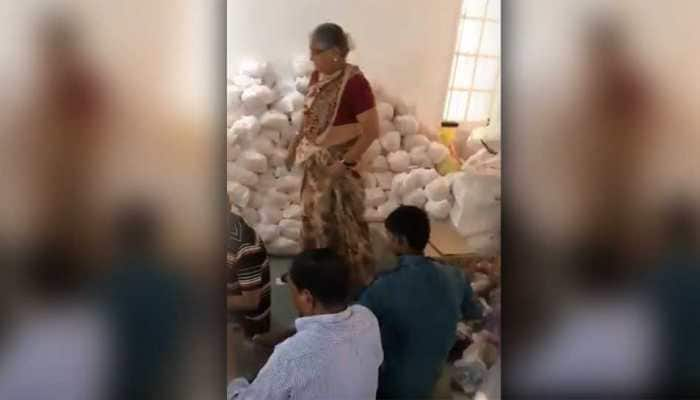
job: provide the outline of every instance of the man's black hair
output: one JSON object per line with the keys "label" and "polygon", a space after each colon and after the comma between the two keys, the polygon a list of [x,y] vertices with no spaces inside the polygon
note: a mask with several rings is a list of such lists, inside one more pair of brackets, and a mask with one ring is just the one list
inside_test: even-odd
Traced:
{"label": "man's black hair", "polygon": [[306,250],[294,258],[289,275],[290,279],[299,290],[308,290],[323,306],[340,306],[347,305],[349,293],[350,270],[346,263],[333,251],[326,248]]}
{"label": "man's black hair", "polygon": [[412,250],[423,253],[428,243],[430,235],[430,221],[426,212],[414,206],[400,206],[393,212],[388,217],[385,221],[385,227],[391,234],[406,241],[406,242]]}

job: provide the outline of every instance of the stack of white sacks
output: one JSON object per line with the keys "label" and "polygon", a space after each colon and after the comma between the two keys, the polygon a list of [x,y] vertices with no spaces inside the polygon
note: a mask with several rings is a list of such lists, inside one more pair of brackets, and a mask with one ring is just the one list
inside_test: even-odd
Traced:
{"label": "stack of white sacks", "polygon": [[486,127],[475,129],[467,140],[467,146],[475,153],[465,161],[460,172],[452,175],[452,190],[455,200],[455,204],[450,213],[450,217],[452,224],[461,235],[465,237],[468,247],[483,255],[496,255],[500,249],[501,178],[500,135],[500,125],[497,118],[494,123]]}
{"label": "stack of white sacks", "polygon": [[[313,67],[306,57],[296,57],[292,63],[294,80],[277,82],[265,62],[244,62],[239,69],[239,74],[228,81],[227,191],[235,212],[239,213],[260,234],[272,255],[291,255],[300,251],[301,212],[300,197],[302,171],[297,168],[289,172],[284,166],[288,145],[298,132],[302,119],[303,101]],[[448,218],[453,207],[452,176],[442,177],[434,168],[448,156],[448,148],[434,140],[435,135],[425,131],[413,115],[413,109],[401,101],[386,96],[377,84],[373,83],[380,119],[381,136],[369,149],[363,159],[366,205],[365,218],[371,222],[381,222],[401,204],[413,205],[425,209],[433,219],[443,220]]]}
{"label": "stack of white sacks", "polygon": [[271,254],[282,255],[297,254],[300,250],[301,215],[300,194],[302,173],[299,169],[288,171],[285,165],[288,145],[297,133],[301,123],[304,94],[312,67],[300,60],[294,63],[297,80],[277,83],[266,63],[244,62],[240,67],[238,75],[228,81],[227,94],[228,109],[227,116],[227,191],[234,211],[238,213],[258,232]]}

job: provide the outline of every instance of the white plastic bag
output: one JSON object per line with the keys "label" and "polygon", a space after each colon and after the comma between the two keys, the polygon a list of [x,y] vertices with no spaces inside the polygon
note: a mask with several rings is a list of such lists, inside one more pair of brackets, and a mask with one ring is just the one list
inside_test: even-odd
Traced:
{"label": "white plastic bag", "polygon": [[265,137],[257,137],[253,142],[253,149],[259,153],[268,157],[272,155],[275,149],[275,147],[271,140]]}
{"label": "white plastic bag", "polygon": [[243,89],[235,85],[228,85],[227,88],[227,111],[233,111],[237,109],[242,105],[241,96],[243,92]]}
{"label": "white plastic bag", "polygon": [[305,94],[307,92],[309,84],[310,78],[307,76],[303,77],[298,77],[295,79],[296,87],[298,91]]}
{"label": "white plastic bag", "polygon": [[249,226],[253,226],[257,225],[260,221],[260,217],[258,213],[255,209],[251,208],[247,207],[249,208],[244,208],[241,212],[241,216]]}
{"label": "white plastic bag", "polygon": [[449,181],[445,178],[440,177],[436,179],[432,182],[427,185],[425,189],[426,196],[432,201],[437,202],[448,199],[450,195],[450,186]]}
{"label": "white plastic bag", "polygon": [[239,165],[248,170],[257,173],[261,174],[266,172],[268,168],[267,158],[263,155],[253,150],[246,151],[240,156]]}
{"label": "white plastic bag", "polygon": [[260,123],[263,128],[276,130],[281,132],[287,130],[290,124],[287,116],[281,112],[272,110],[266,112],[261,116]]}
{"label": "white plastic bag", "polygon": [[285,95],[279,100],[274,104],[273,109],[279,112],[289,114],[302,108],[304,103],[304,95],[296,90],[292,92]]}
{"label": "white plastic bag", "polygon": [[396,131],[392,131],[384,133],[379,140],[382,146],[386,151],[390,153],[395,152],[399,150],[401,146],[401,136],[400,132]]}
{"label": "white plastic bag", "polygon": [[393,119],[394,117],[394,108],[391,104],[384,102],[378,102],[377,105],[377,110],[380,120],[385,120],[389,121]]}
{"label": "white plastic bag", "polygon": [[463,164],[462,169],[476,171],[491,174],[500,174],[500,154],[494,155],[489,152],[485,149],[482,149],[472,156]]}
{"label": "white plastic bag", "polygon": [[428,168],[433,166],[432,162],[428,157],[425,147],[415,147],[410,151],[411,163],[416,166],[424,168]]}
{"label": "white plastic bag", "polygon": [[392,180],[391,192],[392,196],[399,198],[401,198],[403,194],[402,191],[402,187],[403,189],[404,182],[408,176],[408,174],[406,173],[401,173],[396,175],[395,175]]}
{"label": "white plastic bag", "polygon": [[285,167],[286,157],[287,159],[288,154],[287,150],[283,148],[275,148],[270,158],[270,163],[271,163],[273,167]]}
{"label": "white plastic bag", "polygon": [[400,188],[399,195],[404,196],[414,191],[423,187],[422,180],[422,170],[416,169],[409,173],[405,178]]}
{"label": "white plastic bag", "polygon": [[293,175],[288,175],[283,177],[279,180],[278,189],[281,192],[288,194],[301,191],[302,177]]}
{"label": "white plastic bag", "polygon": [[437,142],[431,142],[428,148],[428,156],[433,163],[434,164],[438,164],[442,162],[448,156],[449,152],[448,148],[442,144]]}
{"label": "white plastic bag", "polygon": [[403,146],[404,150],[409,152],[416,148],[421,147],[427,149],[430,144],[430,142],[428,138],[422,135],[416,135],[409,135],[404,137]]}
{"label": "white plastic bag", "polygon": [[397,130],[395,126],[391,121],[385,120],[380,120],[379,124],[380,126],[380,133],[384,133]]}
{"label": "white plastic bag", "polygon": [[301,206],[297,204],[293,204],[291,205],[283,211],[283,217],[286,219],[300,219],[302,215],[303,210]]}
{"label": "white plastic bag", "polygon": [[256,85],[261,85],[262,81],[261,79],[257,79],[246,75],[237,75],[232,81],[233,85],[245,90],[249,87]]}
{"label": "white plastic bag", "polygon": [[289,172],[286,168],[282,167],[278,167],[273,170],[273,175],[276,179],[275,183],[275,187],[279,187],[279,178],[286,176]]}
{"label": "white plastic bag", "polygon": [[282,220],[283,216],[282,212],[279,208],[271,207],[266,205],[262,209],[258,210],[263,224],[274,225],[278,224]]}
{"label": "white plastic bag", "polygon": [[[286,141],[286,142],[290,142],[292,140],[298,135],[298,131],[294,128],[292,126],[288,126],[285,130],[281,131],[281,135],[282,137],[281,143]],[[281,144],[279,145],[282,146]]]}
{"label": "white plastic bag", "polygon": [[268,171],[265,173],[260,175],[259,177],[259,181],[257,187],[259,191],[263,192],[269,189],[274,187],[276,184],[276,180],[272,172],[273,171]]}
{"label": "white plastic bag", "polygon": [[384,192],[381,188],[376,188],[372,189],[365,189],[365,204],[370,207],[377,207],[382,204],[387,200],[386,196]]}
{"label": "white plastic bag", "polygon": [[293,58],[292,63],[292,67],[295,77],[303,77],[308,76],[312,74],[315,68],[313,62],[309,60],[308,56],[299,55]]}
{"label": "white plastic bag", "polygon": [[421,208],[426,204],[427,198],[423,190],[421,189],[416,189],[403,197],[403,204],[417,207]]}
{"label": "white plastic bag", "polygon": [[291,118],[291,123],[295,130],[299,130],[301,127],[303,119],[303,112],[301,111],[296,111],[292,113]]}
{"label": "white plastic bag", "polygon": [[366,173],[362,175],[365,190],[366,189],[372,189],[376,188],[378,184],[376,175],[372,173]]}
{"label": "white plastic bag", "polygon": [[377,186],[383,189],[384,190],[390,190],[392,186],[392,183],[394,175],[390,172],[380,172],[374,174],[377,182]]}
{"label": "white plastic bag", "polygon": [[416,106],[414,103],[410,103],[405,101],[401,99],[398,99],[395,105],[396,114],[399,116],[414,115],[415,115],[416,111]]}
{"label": "white plastic bag", "polygon": [[364,220],[368,222],[380,222],[383,220],[377,208],[371,207],[367,207],[363,215]]}
{"label": "white plastic bag", "polygon": [[228,146],[227,149],[227,161],[236,161],[239,157],[242,152],[241,147],[238,145],[234,145],[232,146]]}
{"label": "white plastic bag", "polygon": [[234,123],[240,116],[238,112],[228,111],[227,112],[227,122],[226,127],[227,125],[227,130],[231,129]]}
{"label": "white plastic bag", "polygon": [[250,199],[248,206],[250,208],[257,210],[261,209],[263,206],[263,197],[259,192],[251,190],[251,194]]}
{"label": "white plastic bag", "polygon": [[381,219],[381,220],[385,220],[390,214],[400,206],[399,202],[392,199],[389,199],[388,201],[378,207],[378,212]]}
{"label": "white plastic bag", "polygon": [[234,122],[234,123],[230,131],[235,135],[245,136],[249,139],[258,134],[261,128],[261,126],[258,120],[255,116],[245,116]]}
{"label": "white plastic bag", "polygon": [[227,176],[228,180],[247,186],[251,187],[255,187],[258,182],[258,175],[252,172],[241,167],[234,162],[227,162]]}
{"label": "white plastic bag", "polygon": [[484,143],[492,150],[496,152],[500,152],[501,143],[500,124],[497,120],[492,120],[492,124],[488,126],[475,128],[471,133],[467,139],[467,145],[469,149],[476,151],[484,149]]}
{"label": "white plastic bag", "polygon": [[425,210],[431,218],[438,220],[442,220],[446,219],[449,215],[451,210],[451,203],[447,200],[443,200],[439,201],[428,201],[425,206]]}
{"label": "white plastic bag", "polygon": [[272,243],[272,242],[279,237],[279,227],[275,224],[265,224],[263,223],[258,225],[255,229],[256,233],[260,236],[261,240],[266,244]]}
{"label": "white plastic bag", "polygon": [[[403,172],[409,169],[410,163],[410,158],[409,154],[404,151],[400,150],[392,153],[387,156],[387,160],[389,164],[391,170],[395,172]],[[376,171],[379,172],[384,172],[382,171]]]}
{"label": "white plastic bag", "polygon": [[296,84],[293,79],[289,80],[283,80],[276,83],[275,89],[279,94],[280,96],[284,96],[288,94],[293,92],[297,92],[296,85]]}
{"label": "white plastic bag", "polygon": [[456,174],[451,187],[455,202],[450,215],[452,223],[460,234],[464,236],[489,235],[493,234],[497,237],[500,230],[500,184],[500,176],[494,175],[478,174],[470,172],[461,172]]}
{"label": "white plastic bag", "polygon": [[238,183],[234,182],[229,186],[227,183],[227,189],[231,202],[237,206],[241,208],[245,208],[248,204],[250,199],[250,189]]}
{"label": "white plastic bag", "polygon": [[248,76],[252,78],[261,79],[266,75],[268,69],[268,65],[264,62],[260,62],[252,60],[246,60],[241,63],[239,67],[239,74]]}
{"label": "white plastic bag", "polygon": [[[435,169],[431,168],[426,168],[424,169],[420,169],[418,173],[421,178],[421,186],[424,187],[436,179],[440,177],[440,175]],[[451,186],[451,181],[446,177],[449,186]]]}
{"label": "white plastic bag", "polygon": [[240,110],[242,115],[260,117],[267,109],[267,105],[255,102],[244,103]]}
{"label": "white plastic bag", "polygon": [[260,106],[266,106],[274,102],[276,96],[273,90],[266,86],[262,85],[254,85],[245,89],[241,96],[242,101],[245,106],[251,108],[256,108]]}
{"label": "white plastic bag", "polygon": [[267,245],[267,249],[271,254],[279,256],[293,256],[297,254],[301,251],[301,247],[299,242],[283,237],[279,237]]}
{"label": "white plastic bag", "polygon": [[264,207],[270,207],[278,209],[282,209],[287,207],[290,203],[290,199],[288,195],[277,190],[273,188],[268,190],[263,200]]}
{"label": "white plastic bag", "polygon": [[282,219],[279,223],[280,231],[281,235],[290,239],[299,240],[301,236],[302,223],[298,220],[288,219]]}
{"label": "white plastic bag", "polygon": [[418,131],[418,123],[414,116],[410,115],[401,115],[394,118],[393,122],[397,129],[404,135],[415,135]]}
{"label": "white plastic bag", "polygon": [[238,141],[238,135],[232,131],[234,130],[232,129],[228,129],[227,132],[227,145],[230,146],[231,146],[237,143]]}
{"label": "white plastic bag", "polygon": [[388,170],[389,169],[389,165],[386,158],[383,156],[377,156],[372,163],[372,170],[378,172],[384,172]]}

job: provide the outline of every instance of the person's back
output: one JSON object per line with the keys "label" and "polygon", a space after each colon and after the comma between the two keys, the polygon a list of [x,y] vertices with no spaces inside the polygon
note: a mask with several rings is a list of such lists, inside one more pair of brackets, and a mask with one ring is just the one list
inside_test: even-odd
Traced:
{"label": "person's back", "polygon": [[382,350],[378,323],[373,314],[363,306],[355,305],[340,313],[319,317],[309,317],[301,318],[296,321],[297,333],[276,347],[267,365],[260,372],[257,379],[266,379],[266,374],[271,374],[277,390],[283,389],[293,399],[369,399],[375,397],[378,380],[377,372],[382,360]]}
{"label": "person's back", "polygon": [[423,237],[405,239],[413,242],[413,253],[403,249],[395,249],[401,255],[396,269],[379,277],[361,296],[360,301],[374,312],[380,324],[385,361],[380,370],[378,398],[425,398],[430,396],[441,373],[449,352],[456,340],[456,325],[463,315],[467,318],[478,318],[481,310],[472,301],[472,293],[463,274],[455,268],[440,264],[431,259],[421,255],[429,234],[429,221],[422,211],[413,207],[401,207],[387,219],[387,229],[394,240],[402,228],[394,226],[396,222],[409,228],[411,233]]}
{"label": "person's back", "polygon": [[342,260],[328,249],[306,251],[296,258],[290,271],[289,280],[293,301],[302,316],[295,321],[297,333],[277,346],[272,355],[251,385],[243,380],[234,380],[228,388],[228,399],[286,399],[322,400],[329,399],[375,399],[378,382],[378,371],[383,359],[383,354],[378,321],[371,311],[362,305],[346,306],[349,295],[349,270]]}

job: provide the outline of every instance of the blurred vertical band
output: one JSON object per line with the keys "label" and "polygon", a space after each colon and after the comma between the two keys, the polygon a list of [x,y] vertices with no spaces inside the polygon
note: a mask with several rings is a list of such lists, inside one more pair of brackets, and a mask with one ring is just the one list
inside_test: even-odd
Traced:
{"label": "blurred vertical band", "polygon": [[223,167],[225,147],[225,67],[225,1],[168,0],[144,1],[26,1],[0,4],[0,180],[0,250],[0,319],[0,398],[104,399],[209,398],[221,396],[225,387],[224,240]]}
{"label": "blurred vertical band", "polygon": [[670,2],[567,0],[563,1],[521,0],[503,3],[503,30],[504,128],[503,247],[504,251],[503,392],[506,398],[679,398],[696,398],[700,393],[700,354],[696,339],[700,333],[699,311],[700,265],[696,227],[700,202],[700,142],[697,86],[700,82],[697,33],[698,2],[682,0]]}

